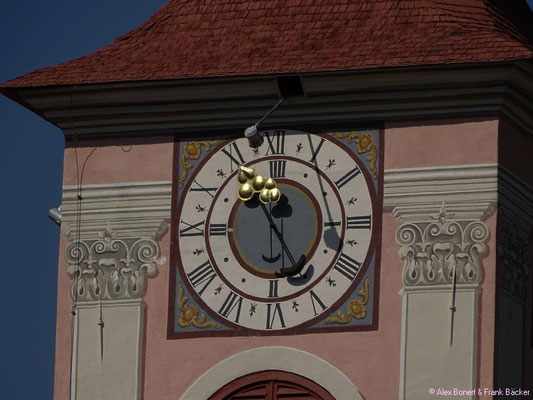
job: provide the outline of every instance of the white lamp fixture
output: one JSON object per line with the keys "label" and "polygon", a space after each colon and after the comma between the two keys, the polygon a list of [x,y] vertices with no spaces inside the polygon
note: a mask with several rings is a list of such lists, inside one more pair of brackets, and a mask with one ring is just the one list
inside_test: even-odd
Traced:
{"label": "white lamp fixture", "polygon": [[249,146],[253,148],[257,148],[263,144],[264,138],[262,134],[258,131],[257,127],[274,111],[285,101],[285,98],[281,98],[259,121],[247,128],[244,133],[245,137],[249,140]]}

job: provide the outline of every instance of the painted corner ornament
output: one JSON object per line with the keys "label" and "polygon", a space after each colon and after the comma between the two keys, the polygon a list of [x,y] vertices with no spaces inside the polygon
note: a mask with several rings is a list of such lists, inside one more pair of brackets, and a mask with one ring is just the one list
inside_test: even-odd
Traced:
{"label": "painted corner ornament", "polygon": [[366,305],[369,299],[369,290],[370,278],[366,278],[364,282],[364,288],[359,291],[359,295],[363,298],[350,301],[347,310],[347,316],[340,309],[337,313],[337,316],[329,317],[326,321],[327,324],[337,323],[344,324],[348,323],[352,318],[357,319],[364,319],[367,313],[366,309]]}
{"label": "painted corner ornament", "polygon": [[183,327],[187,327],[191,325],[191,324],[198,328],[205,328],[209,327],[220,328],[220,324],[213,322],[206,322],[206,316],[203,314],[199,314],[198,308],[192,305],[186,305],[188,298],[184,294],[182,284],[180,281],[178,288],[179,292],[178,301],[178,307],[181,313],[179,317],[178,322],[179,326]]}
{"label": "painted corner ornament", "polygon": [[188,159],[198,160],[201,154],[201,150],[202,146],[207,152],[212,148],[210,147],[217,145],[221,140],[210,140],[212,141],[187,142],[184,147],[184,154],[182,158],[181,165],[183,169],[182,175],[180,176],[179,183],[179,188],[183,187],[183,185],[188,176],[189,170],[191,170],[193,166],[191,163],[187,162]]}
{"label": "painted corner ornament", "polygon": [[356,147],[359,154],[365,153],[370,151],[370,154],[367,159],[369,163],[373,178],[377,178],[377,170],[376,166],[377,154],[377,149],[373,142],[373,138],[371,134],[367,133],[363,134],[356,132],[337,132],[333,135],[341,139],[347,139],[348,143],[356,142]]}

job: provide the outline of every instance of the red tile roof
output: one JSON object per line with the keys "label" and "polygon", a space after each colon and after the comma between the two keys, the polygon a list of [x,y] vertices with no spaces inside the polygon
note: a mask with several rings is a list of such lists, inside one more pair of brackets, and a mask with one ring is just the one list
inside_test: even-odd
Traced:
{"label": "red tile roof", "polygon": [[533,58],[533,17],[524,0],[197,0],[171,0],[146,22],[104,48],[77,59],[35,71],[0,85],[4,87],[27,87],[123,81],[137,81],[191,78],[357,70],[382,67],[478,62],[495,62]]}

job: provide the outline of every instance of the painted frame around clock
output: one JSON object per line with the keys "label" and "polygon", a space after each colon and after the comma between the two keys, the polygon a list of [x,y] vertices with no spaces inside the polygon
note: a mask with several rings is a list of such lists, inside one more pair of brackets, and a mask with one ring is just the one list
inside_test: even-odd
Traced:
{"label": "painted frame around clock", "polygon": [[[214,310],[208,307],[201,307],[201,312],[231,329],[217,330],[176,332],[174,328],[176,319],[176,298],[178,269],[177,264],[179,248],[178,240],[179,223],[178,219],[185,196],[181,194],[186,192],[196,174],[212,155],[232,141],[241,137],[233,136],[216,137],[221,142],[212,147],[198,165],[195,172],[187,179],[187,183],[183,188],[178,190],[177,182],[182,172],[180,165],[180,142],[196,140],[214,140],[215,137],[187,138],[176,137],[174,143],[173,174],[172,196],[170,265],[169,282],[169,300],[167,330],[167,339],[173,339],[207,337],[248,336],[281,336],[299,334],[358,331],[370,331],[378,329],[380,276],[381,240],[383,205],[384,132],[382,128],[375,129],[379,138],[377,165],[376,190],[370,190],[373,212],[373,224],[375,228],[372,233],[369,248],[359,274],[350,287],[330,308],[333,312],[345,303],[349,297],[355,294],[355,289],[360,285],[369,265],[370,261],[374,256],[373,288],[372,299],[373,303],[371,323],[366,325],[346,326],[310,327],[315,323],[325,319],[327,315],[321,314],[295,327],[281,330],[266,331],[250,329],[231,323],[227,320],[221,320]],[[324,135],[347,153],[355,160],[357,165],[365,164],[354,155],[354,151],[340,140],[327,134],[334,132],[339,132],[339,128],[335,129],[323,129],[314,132],[310,131],[278,128],[293,132],[298,132],[303,134]],[[366,168],[362,171],[368,187],[374,187],[373,180]],[[188,292],[195,297],[195,291],[188,287]],[[181,279],[188,285],[188,279]],[[341,131],[354,130],[349,128]]]}

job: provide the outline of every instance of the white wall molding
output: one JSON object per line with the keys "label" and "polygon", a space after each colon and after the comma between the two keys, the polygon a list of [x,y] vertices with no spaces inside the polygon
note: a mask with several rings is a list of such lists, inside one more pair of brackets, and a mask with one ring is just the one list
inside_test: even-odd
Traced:
{"label": "white wall molding", "polygon": [[261,347],[236,354],[220,362],[206,372],[192,384],[180,400],[192,400],[207,399],[218,390],[230,382],[242,376],[257,372],[268,370],[279,370],[298,374],[315,382],[324,388],[336,399],[364,400],[356,386],[337,368],[313,354],[290,347]]}
{"label": "white wall molding", "polygon": [[385,170],[384,189],[384,206],[392,210],[394,215],[402,222],[426,222],[433,221],[432,215],[438,214],[443,201],[445,202],[447,211],[454,214],[455,221],[468,221],[481,220],[491,212],[493,204],[497,201],[498,179],[498,164],[479,164],[475,165],[445,166],[418,168],[394,169]]}
{"label": "white wall molding", "polygon": [[[171,212],[171,182],[133,182],[135,183],[94,185],[83,185],[82,189],[80,233],[79,238],[84,240],[97,239],[99,234],[109,226],[115,233],[117,238],[135,238],[146,237],[154,239],[159,237],[167,230]],[[78,191],[77,186],[64,186],[62,210],[63,215],[62,226],[62,233],[72,240],[77,237]]]}

